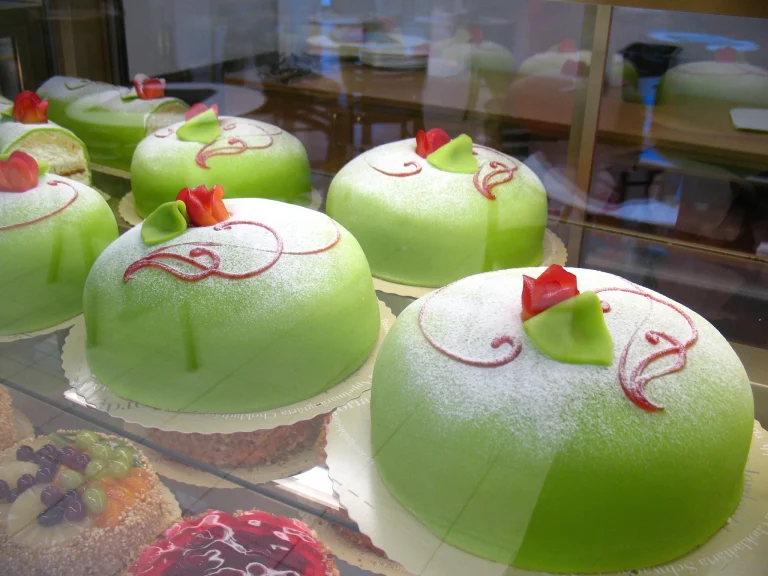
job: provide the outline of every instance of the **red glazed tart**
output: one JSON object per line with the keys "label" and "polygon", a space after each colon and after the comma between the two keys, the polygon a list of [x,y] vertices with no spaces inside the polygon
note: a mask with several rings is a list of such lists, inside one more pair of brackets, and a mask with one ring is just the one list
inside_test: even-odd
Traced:
{"label": "red glazed tart", "polygon": [[21,442],[0,454],[0,574],[23,576],[100,576],[122,573],[134,560],[142,549],[179,517],[178,505],[163,487],[144,456],[123,438],[82,430],[63,431]]}
{"label": "red glazed tart", "polygon": [[15,418],[13,414],[11,398],[6,388],[0,385],[0,452],[13,444],[16,440]]}
{"label": "red glazed tart", "polygon": [[271,464],[284,461],[293,455],[315,447],[318,457],[325,452],[327,425],[330,420],[330,413],[289,425],[276,427],[272,429],[226,434],[206,434],[173,432],[151,429],[150,436],[152,441],[165,448],[201,462],[215,466],[252,467]]}
{"label": "red glazed tart", "polygon": [[139,558],[127,573],[132,576],[208,576],[220,574],[249,576],[259,574],[282,574],[293,576],[339,576],[331,552],[315,536],[314,532],[298,520],[275,516],[261,511],[238,512],[234,514],[209,510],[198,517],[181,521],[167,530],[163,538],[143,550]]}

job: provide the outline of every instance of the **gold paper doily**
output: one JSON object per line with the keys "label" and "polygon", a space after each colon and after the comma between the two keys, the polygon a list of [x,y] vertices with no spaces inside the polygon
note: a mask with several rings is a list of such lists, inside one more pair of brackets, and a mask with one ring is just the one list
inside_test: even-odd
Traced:
{"label": "gold paper doily", "polygon": [[353,374],[337,385],[313,397],[294,404],[260,412],[235,414],[223,414],[175,412],[148,407],[119,397],[102,385],[91,371],[86,360],[86,336],[84,320],[80,319],[72,328],[65,341],[62,353],[62,367],[71,387],[87,405],[130,423],[162,430],[189,433],[194,432],[203,434],[245,432],[270,429],[310,419],[322,414],[326,414],[354,399],[370,388],[375,359],[384,337],[394,323],[395,317],[385,304],[379,301],[381,323],[379,337],[373,350],[363,365]]}
{"label": "gold paper doily", "polygon": [[[556,234],[548,229],[545,229],[543,244],[543,258],[540,266],[545,267],[555,264],[565,266],[567,259],[567,250],[564,244]],[[374,288],[379,291],[389,294],[413,298],[419,298],[428,294],[439,288],[436,287],[424,287],[405,285],[387,281],[379,278],[374,278]]]}

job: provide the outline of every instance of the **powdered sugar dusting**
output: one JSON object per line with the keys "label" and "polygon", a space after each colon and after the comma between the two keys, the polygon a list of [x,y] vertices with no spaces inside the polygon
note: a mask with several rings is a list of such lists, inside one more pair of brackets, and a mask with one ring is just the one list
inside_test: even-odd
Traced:
{"label": "powdered sugar dusting", "polygon": [[[296,138],[273,125],[250,119],[223,116],[219,118],[221,133],[220,139],[224,146],[229,139],[238,139],[244,142],[246,146],[255,148],[242,153],[249,157],[258,157],[261,161],[271,162],[303,150],[301,144]],[[174,132],[185,122],[179,122],[166,128],[162,128],[144,139],[137,148],[135,161],[145,166],[162,166],[168,159],[186,159],[197,167],[196,156],[207,145],[199,143],[180,140]],[[210,168],[227,167],[225,156],[208,158],[207,163]]]}
{"label": "powdered sugar dusting", "polygon": [[[650,414],[631,403],[620,387],[618,372],[619,358],[636,331],[661,330],[684,342],[692,331],[685,318],[667,306],[628,292],[604,292],[599,295],[612,309],[604,317],[613,339],[614,361],[611,367],[559,363],[541,353],[523,331],[521,315],[522,275],[539,276],[543,268],[501,271],[474,276],[451,285],[431,299],[424,324],[439,345],[468,356],[492,359],[503,354],[505,349],[491,350],[490,343],[501,334],[508,334],[522,342],[522,351],[513,362],[497,367],[475,367],[454,360],[432,347],[418,328],[418,314],[426,298],[413,303],[401,316],[395,330],[401,365],[403,395],[417,399],[423,398],[445,423],[501,419],[500,433],[525,430],[539,440],[537,449],[550,454],[587,420],[601,438],[593,440],[609,444],[620,441],[615,434],[617,418],[624,419],[621,428],[629,426],[639,442],[695,443],[694,438],[718,433],[703,426],[724,402],[742,403],[749,396],[747,379],[737,356],[716,329],[695,313],[678,305],[692,318],[699,332],[699,340],[689,349],[686,366],[680,371],[650,381],[645,394],[654,402],[664,406],[666,411]],[[571,269],[577,276],[580,291],[611,287],[637,289],[634,285],[613,275],[589,270]],[[657,348],[642,338],[634,342],[626,361],[632,367]],[[681,420],[691,421],[691,436],[664,437],[667,424]],[[654,372],[673,365],[675,358],[663,358],[654,365]],[[672,302],[650,290],[646,291],[664,300]]]}
{"label": "powdered sugar dusting", "polygon": [[[434,167],[415,153],[415,139],[409,139],[376,147],[352,160],[339,171],[332,184],[332,188],[350,189],[374,202],[380,202],[387,205],[388,209],[406,215],[423,213],[425,204],[429,204],[430,216],[440,219],[451,219],[460,222],[465,211],[478,204],[489,202],[474,186],[474,174],[462,174],[447,172]],[[514,170],[514,178],[495,187],[494,194],[502,201],[520,201],[533,200],[546,193],[536,175],[527,167],[513,158],[486,147],[475,146],[474,151],[480,166],[493,161],[503,162]],[[395,177],[390,175],[405,172],[414,172],[406,177]],[[413,164],[422,169],[417,172]]]}
{"label": "powdered sugar dusting", "polygon": [[[200,290],[212,294],[211,306],[217,306],[217,291],[244,303],[256,293],[263,304],[279,307],[290,306],[291,294],[301,294],[305,287],[343,282],[344,266],[333,267],[330,263],[339,261],[334,254],[335,246],[323,252],[311,253],[332,243],[340,232],[331,219],[323,214],[279,202],[259,199],[224,200],[231,217],[217,227],[191,227],[183,234],[163,244],[152,246],[145,245],[140,236],[141,225],[129,231],[107,249],[94,267],[89,282],[97,282],[99,292],[110,298],[123,299],[125,289],[123,279],[124,272],[131,264],[164,247],[176,254],[187,256],[196,244],[215,243],[211,248],[221,259],[220,271],[233,275],[242,274],[264,266],[275,258],[276,237],[266,228],[242,225],[224,226],[227,222],[252,221],[264,224],[279,234],[283,244],[283,254],[276,263],[261,275],[241,280],[211,276],[194,283],[187,282],[159,269],[146,268],[134,273],[129,281],[131,302],[162,305],[165,299],[178,296],[182,290]],[[195,273],[199,270],[182,262],[174,262],[174,266],[183,272]],[[254,289],[254,282],[260,286]]]}
{"label": "powdered sugar dusting", "polygon": [[[38,186],[34,189],[22,193],[0,192],[0,228],[9,226],[13,226],[38,219],[59,209],[73,199],[73,191],[77,191],[77,198],[66,209],[51,217],[33,224],[41,230],[45,227],[55,226],[69,223],[76,224],[78,218],[93,209],[93,205],[104,201],[97,192],[85,185],[64,177],[53,174],[45,174],[40,176]],[[51,185],[57,181],[64,183],[59,185]]]}

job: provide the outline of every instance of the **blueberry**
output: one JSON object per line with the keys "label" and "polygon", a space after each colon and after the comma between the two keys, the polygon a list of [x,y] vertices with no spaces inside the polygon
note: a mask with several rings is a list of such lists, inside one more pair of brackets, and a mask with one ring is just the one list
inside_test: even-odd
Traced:
{"label": "blueberry", "polygon": [[64,517],[71,522],[83,521],[87,515],[87,509],[84,503],[79,500],[67,500],[64,504]]}
{"label": "blueberry", "polygon": [[80,501],[81,497],[80,493],[76,490],[68,490],[64,493],[64,497],[66,501],[73,500]]}
{"label": "blueberry", "polygon": [[17,499],[19,495],[19,493],[18,489],[10,489],[6,497],[7,502],[10,504],[14,503]]}
{"label": "blueberry", "polygon": [[70,458],[70,457],[74,458],[77,453],[73,447],[69,446],[65,446],[58,450],[57,458],[59,462],[64,463],[64,458]]}
{"label": "blueberry", "polygon": [[76,465],[71,467],[80,472],[84,472],[86,467],[90,463],[91,459],[86,453],[81,453],[76,456],[74,463]]}
{"label": "blueberry", "polygon": [[37,471],[35,478],[37,484],[48,484],[52,483],[55,478],[56,474],[56,469],[48,466],[44,466]]}
{"label": "blueberry", "polygon": [[23,445],[17,449],[16,456],[16,460],[24,462],[29,462],[34,459],[35,453],[32,447],[27,445]]}
{"label": "blueberry", "polygon": [[63,496],[62,491],[58,487],[54,486],[47,486],[42,492],[40,498],[42,503],[47,507],[51,507],[57,504],[62,500]]}
{"label": "blueberry", "polygon": [[54,506],[41,513],[37,519],[38,523],[43,526],[54,526],[60,523],[64,517],[64,509],[60,506]]}
{"label": "blueberry", "polygon": [[23,474],[17,481],[17,487],[19,494],[24,492],[31,487],[35,485],[36,481],[35,477],[30,474]]}

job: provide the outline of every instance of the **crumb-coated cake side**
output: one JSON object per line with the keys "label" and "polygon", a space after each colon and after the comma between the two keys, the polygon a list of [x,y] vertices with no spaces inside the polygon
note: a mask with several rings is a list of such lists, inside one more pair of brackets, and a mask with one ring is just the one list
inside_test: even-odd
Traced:
{"label": "crumb-coated cake side", "polygon": [[21,442],[0,454],[0,536],[0,565],[16,576],[101,576],[121,573],[137,556],[143,546],[149,543],[179,517],[178,505],[162,485],[144,456],[124,439],[90,431],[61,431]]}
{"label": "crumb-coated cake side", "polygon": [[713,325],[693,311],[653,291],[604,272],[551,266],[482,274],[461,280],[414,302],[404,310],[382,344],[372,379],[371,444],[377,471],[393,496],[429,529],[447,543],[481,557],[529,570],[564,573],[591,573],[638,569],[671,561],[703,544],[725,525],[741,500],[745,479],[744,472],[753,435],[754,407],[749,379],[736,353]]}
{"label": "crumb-coated cake side", "polygon": [[0,385],[0,451],[4,450],[16,442],[16,428],[12,405],[12,400],[7,390],[4,386]]}
{"label": "crumb-coated cake side", "polygon": [[330,420],[330,413],[292,424],[264,430],[226,434],[211,434],[187,433],[150,429],[150,439],[160,446],[201,462],[216,466],[253,467],[280,462],[299,452],[314,446],[318,452],[324,450],[326,443],[327,425]]}
{"label": "crumb-coated cake side", "polygon": [[129,576],[183,576],[193,572],[197,576],[212,576],[225,573],[232,576],[268,575],[325,576],[339,576],[338,570],[331,553],[308,526],[297,520],[254,510],[231,513],[209,510],[199,516],[178,522],[171,527],[153,544],[144,549],[136,562],[128,571]]}

